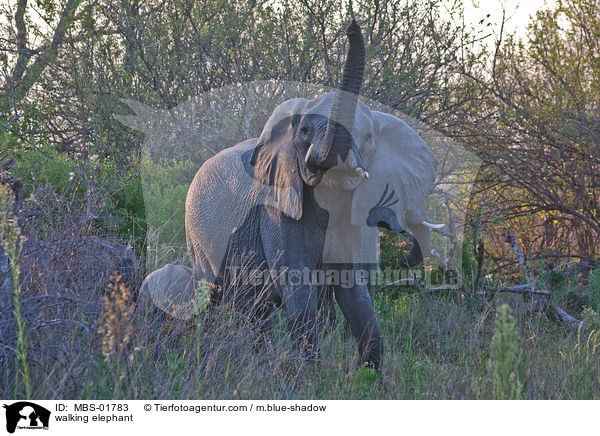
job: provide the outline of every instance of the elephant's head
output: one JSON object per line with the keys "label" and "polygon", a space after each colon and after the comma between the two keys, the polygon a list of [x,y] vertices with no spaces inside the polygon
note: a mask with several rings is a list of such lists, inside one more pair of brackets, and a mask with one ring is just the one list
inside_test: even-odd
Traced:
{"label": "elephant's head", "polygon": [[[346,162],[351,153],[355,173],[363,177],[368,177],[357,148],[353,143],[351,133],[353,127],[358,100],[357,98],[362,84],[365,61],[365,50],[363,37],[357,22],[353,20],[346,30],[349,43],[341,84],[335,92],[329,95],[325,105],[321,99],[310,101],[303,99],[295,99],[284,102],[275,109],[267,122],[252,154],[246,157],[246,169],[254,179],[265,185],[287,190],[291,188],[295,195],[286,197],[287,204],[278,204],[279,208],[289,216],[298,217],[298,210],[302,202],[303,184],[313,187],[319,184],[325,172],[342,162]],[[327,111],[321,110],[326,106]]]}

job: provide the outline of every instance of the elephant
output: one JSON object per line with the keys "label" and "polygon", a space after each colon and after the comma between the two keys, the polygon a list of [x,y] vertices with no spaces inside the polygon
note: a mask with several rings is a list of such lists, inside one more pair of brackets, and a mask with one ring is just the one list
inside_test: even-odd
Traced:
{"label": "elephant", "polygon": [[[318,356],[318,312],[335,298],[357,342],[361,363],[380,371],[383,346],[368,288],[368,280],[352,280],[351,284],[339,283],[340,274],[350,271],[354,275],[371,272],[378,262],[377,247],[380,228],[387,228],[399,233],[408,230],[413,236],[412,250],[401,260],[404,267],[416,266],[429,254],[429,231],[434,225],[427,222],[423,207],[435,181],[436,159],[417,133],[397,117],[372,110],[358,99],[364,73],[365,47],[360,27],[354,19],[345,30],[349,43],[341,84],[337,90],[312,100],[297,98],[283,102],[274,109],[260,136],[226,149],[204,162],[191,183],[186,200],[185,224],[188,250],[194,280],[206,280],[214,285],[211,306],[227,300],[241,311],[252,311],[253,320],[264,326],[275,306],[283,305],[293,337],[304,354],[312,358]],[[245,270],[263,273],[266,282],[240,282],[239,271]],[[328,280],[322,284],[301,277],[306,271],[325,271]]]}

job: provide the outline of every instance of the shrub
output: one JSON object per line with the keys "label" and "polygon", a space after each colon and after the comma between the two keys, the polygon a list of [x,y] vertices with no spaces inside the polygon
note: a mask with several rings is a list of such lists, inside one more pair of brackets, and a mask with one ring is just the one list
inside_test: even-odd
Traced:
{"label": "shrub", "polygon": [[[86,210],[89,204],[93,204],[95,209],[91,212],[101,216],[102,220],[95,221],[108,233],[143,240],[146,235],[146,218],[141,181],[135,170],[120,173],[115,164],[110,161],[98,162],[96,169],[85,166],[65,154],[60,154],[52,147],[43,147],[38,149],[22,150],[16,153],[17,163],[11,172],[22,181],[24,198],[30,199],[31,207],[45,212],[35,223],[39,235],[51,234],[57,229],[56,215],[72,215],[77,222],[77,210]],[[58,203],[64,203],[66,211],[57,209]]]}
{"label": "shrub", "polygon": [[152,232],[151,242],[156,248],[164,244],[177,245],[185,248],[185,225],[184,221],[185,211],[185,202],[190,182],[197,168],[192,162],[187,161],[164,163],[155,163],[148,160],[143,163],[142,170],[143,194],[145,205],[147,223]]}
{"label": "shrub", "polygon": [[510,313],[508,305],[502,305],[499,309],[494,329],[493,338],[490,347],[490,356],[488,364],[488,368],[491,378],[494,399],[520,399],[522,394],[523,378],[524,371],[523,364],[523,351],[521,345],[521,339],[516,320]]}
{"label": "shrub", "polygon": [[145,251],[145,241],[147,234],[146,209],[142,192],[142,184],[140,176],[135,176],[125,184],[111,197],[107,200],[107,213],[113,216],[116,221],[113,231],[117,236],[135,240],[136,253]]}
{"label": "shrub", "polygon": [[23,194],[25,199],[35,192],[37,186],[49,185],[55,187],[57,191],[62,194],[76,195],[80,197],[85,193],[84,177],[76,162],[64,154],[59,154],[54,148],[48,147],[37,149],[21,150],[14,154],[17,160],[16,164],[12,170],[14,176],[20,178],[23,184]]}

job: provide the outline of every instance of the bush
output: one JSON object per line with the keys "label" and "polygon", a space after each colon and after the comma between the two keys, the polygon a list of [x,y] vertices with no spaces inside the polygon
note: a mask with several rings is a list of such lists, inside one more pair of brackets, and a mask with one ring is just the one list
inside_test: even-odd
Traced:
{"label": "bush", "polygon": [[116,222],[114,232],[117,236],[135,240],[136,252],[144,252],[147,233],[146,209],[143,195],[141,178],[137,176],[126,184],[119,188],[118,192],[108,199],[107,206],[107,212],[115,217]]}
{"label": "bush", "polygon": [[[38,236],[52,235],[59,227],[56,216],[71,216],[75,222],[81,217],[76,211],[87,211],[88,205],[92,205],[93,210],[88,211],[93,214],[98,215],[101,219],[95,222],[100,225],[100,230],[118,237],[134,238],[142,242],[146,235],[146,216],[141,181],[135,170],[120,174],[115,164],[111,161],[99,162],[96,167],[82,165],[67,155],[47,146],[37,149],[22,150],[16,153],[17,163],[11,172],[23,182],[23,197],[30,200],[30,206],[38,217],[34,222]],[[74,223],[64,224],[68,229]]]}
{"label": "bush", "polygon": [[523,379],[524,370],[523,365],[523,351],[521,345],[521,339],[516,320],[510,313],[508,305],[503,305],[499,308],[494,330],[493,337],[490,347],[490,358],[488,364],[488,369],[490,373],[492,384],[493,395],[495,399],[520,399],[522,395]]}
{"label": "bush", "polygon": [[76,162],[68,157],[67,155],[58,153],[54,148],[48,147],[38,149],[34,150],[30,149],[18,151],[15,155],[17,160],[16,165],[12,168],[12,173],[22,181],[23,187],[23,194],[25,199],[35,192],[37,186],[49,185],[55,187],[58,192],[65,195],[71,195],[76,194],[81,197],[85,191],[83,182],[85,181],[81,171]]}
{"label": "bush", "polygon": [[379,245],[380,255],[380,265],[382,270],[386,268],[397,269],[399,264],[401,255],[407,253],[410,249],[410,240],[403,236],[389,230],[384,230],[380,235]]}
{"label": "bush", "polygon": [[185,202],[190,183],[197,169],[196,164],[186,161],[155,163],[147,159],[142,166],[143,199],[145,203],[146,221],[151,232],[148,242],[151,250],[166,251],[165,245],[175,249],[175,256],[180,256],[185,249],[186,244],[185,231]]}

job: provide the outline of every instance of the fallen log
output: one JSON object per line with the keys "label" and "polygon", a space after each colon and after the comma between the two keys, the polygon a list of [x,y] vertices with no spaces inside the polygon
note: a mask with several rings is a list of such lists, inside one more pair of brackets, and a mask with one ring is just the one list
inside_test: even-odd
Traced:
{"label": "fallen log", "polygon": [[575,330],[580,329],[587,329],[589,326],[585,321],[579,320],[573,317],[561,308],[551,303],[550,299],[542,298],[536,298],[527,303],[524,307],[520,309],[520,312],[528,316],[531,316],[535,314],[543,314],[552,322],[566,329]]}
{"label": "fallen log", "polygon": [[524,294],[543,295],[548,298],[547,300],[539,299],[532,299],[528,304],[527,312],[530,314],[543,312],[548,318],[552,322],[566,329],[584,329],[588,327],[587,323],[579,320],[571,316],[564,310],[552,304],[551,300],[552,292],[534,289],[533,280],[523,255],[517,246],[516,237],[514,231],[506,238],[510,245],[525,273],[525,278],[529,284],[502,288],[498,291],[503,292],[508,292]]}
{"label": "fallen log", "polygon": [[565,328],[575,330],[580,329],[587,329],[589,326],[585,321],[579,320],[569,315],[567,312],[560,308],[551,304],[550,303],[545,311],[546,316],[552,321],[557,324]]}
{"label": "fallen log", "polygon": [[498,292],[509,293],[513,293],[525,295],[541,295],[551,297],[552,291],[531,289],[530,285],[516,285],[518,286],[504,287],[490,291],[491,292],[483,291],[477,292],[476,295],[483,296],[492,294]]}
{"label": "fallen log", "polygon": [[419,292],[423,293],[425,291],[424,290],[420,285],[417,280],[416,280],[412,278],[404,278],[382,285],[381,289],[385,289],[385,288],[397,285],[402,285],[415,286]]}

